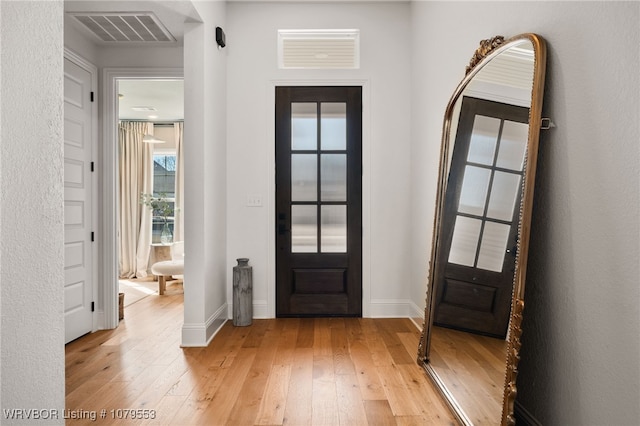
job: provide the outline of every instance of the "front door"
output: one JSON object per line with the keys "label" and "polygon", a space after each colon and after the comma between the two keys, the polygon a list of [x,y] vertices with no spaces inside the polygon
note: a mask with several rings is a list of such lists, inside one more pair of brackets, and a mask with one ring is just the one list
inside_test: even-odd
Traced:
{"label": "front door", "polygon": [[276,224],[276,313],[277,317],[298,316],[360,316],[362,312],[362,189],[362,87],[276,87]]}
{"label": "front door", "polygon": [[65,280],[63,289],[64,293],[65,343],[84,335],[92,330],[93,317],[92,310],[93,293],[92,205],[92,117],[92,109],[93,95],[91,91],[92,76],[91,72],[65,57],[64,64],[64,231],[65,236],[64,247]]}
{"label": "front door", "polygon": [[519,210],[525,150],[527,145],[529,108],[465,97],[462,104],[445,199],[441,252],[438,258],[444,260],[436,266],[436,303],[434,324],[504,338],[509,321],[515,265]]}

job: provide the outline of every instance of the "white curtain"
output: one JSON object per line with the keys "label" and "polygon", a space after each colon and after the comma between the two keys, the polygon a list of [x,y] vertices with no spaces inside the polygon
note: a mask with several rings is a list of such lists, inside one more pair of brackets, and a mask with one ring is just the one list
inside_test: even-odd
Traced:
{"label": "white curtain", "polygon": [[153,157],[152,144],[142,142],[145,134],[153,135],[153,123],[121,121],[119,128],[119,191],[120,195],[119,228],[119,273],[121,278],[146,277],[151,243],[152,213],[150,209],[140,203],[141,193],[153,194]]}
{"label": "white curtain", "polygon": [[184,241],[184,196],[184,167],[183,144],[183,122],[175,122],[174,126],[176,149],[176,164],[175,187],[175,207],[176,209],[174,215],[174,241]]}

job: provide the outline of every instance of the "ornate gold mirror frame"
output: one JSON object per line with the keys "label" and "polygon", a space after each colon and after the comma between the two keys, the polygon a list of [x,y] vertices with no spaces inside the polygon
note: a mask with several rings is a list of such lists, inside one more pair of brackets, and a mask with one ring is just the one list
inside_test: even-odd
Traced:
{"label": "ornate gold mirror frame", "polygon": [[[465,425],[481,424],[484,415],[473,413],[471,405],[483,405],[469,401],[474,398],[457,394],[459,387],[447,382],[444,369],[437,366],[442,360],[444,351],[437,353],[433,347],[434,330],[441,328],[434,326],[435,312],[442,294],[436,287],[444,277],[441,264],[451,262],[448,252],[443,230],[447,221],[455,220],[446,214],[447,187],[453,169],[452,160],[456,138],[453,133],[458,131],[458,116],[464,97],[470,97],[471,83],[479,81],[482,74],[491,74],[492,85],[511,85],[511,82],[501,83],[499,79],[509,80],[509,66],[498,69],[498,64],[509,56],[528,56],[532,68],[529,83],[530,93],[528,108],[528,128],[522,162],[521,179],[516,190],[520,193],[513,206],[514,212],[511,227],[514,231],[516,245],[511,292],[510,305],[506,310],[509,325],[504,327],[506,334],[500,341],[504,351],[504,387],[502,391],[502,402],[498,393],[495,403],[495,416],[485,423],[492,424],[512,425],[516,423],[513,415],[516,392],[516,380],[520,355],[522,314],[524,306],[524,292],[537,157],[546,64],[546,44],[538,35],[527,33],[509,39],[499,36],[481,42],[466,70],[466,75],[453,94],[446,109],[443,130],[433,235],[424,323],[418,353],[418,363],[422,366],[439,390],[460,422]],[[471,381],[465,368],[465,380],[461,372],[454,372],[460,381]],[[450,354],[463,349],[447,348]],[[477,97],[473,90],[471,96]]]}

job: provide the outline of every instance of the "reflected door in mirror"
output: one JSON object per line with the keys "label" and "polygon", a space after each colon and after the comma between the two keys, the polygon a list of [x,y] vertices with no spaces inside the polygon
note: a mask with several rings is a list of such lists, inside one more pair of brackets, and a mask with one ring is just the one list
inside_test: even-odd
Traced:
{"label": "reflected door in mirror", "polygon": [[468,97],[463,97],[445,200],[445,217],[456,218],[445,222],[443,229],[443,243],[439,257],[434,324],[504,338],[509,320],[515,262],[518,212],[525,152],[528,134],[528,108]]}

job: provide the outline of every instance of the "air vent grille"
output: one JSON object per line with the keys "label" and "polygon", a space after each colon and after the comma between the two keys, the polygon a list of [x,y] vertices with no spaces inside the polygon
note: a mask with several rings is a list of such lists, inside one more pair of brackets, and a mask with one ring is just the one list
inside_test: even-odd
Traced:
{"label": "air vent grille", "polygon": [[497,84],[505,86],[509,86],[530,91],[533,83],[534,50],[513,47],[491,60],[491,66],[483,68],[477,75],[478,80]]}
{"label": "air vent grille", "polygon": [[278,43],[279,67],[286,69],[352,69],[359,68],[359,30],[278,30]]}
{"label": "air vent grille", "polygon": [[103,42],[175,42],[176,40],[155,15],[151,12],[111,13],[70,13],[74,17]]}

